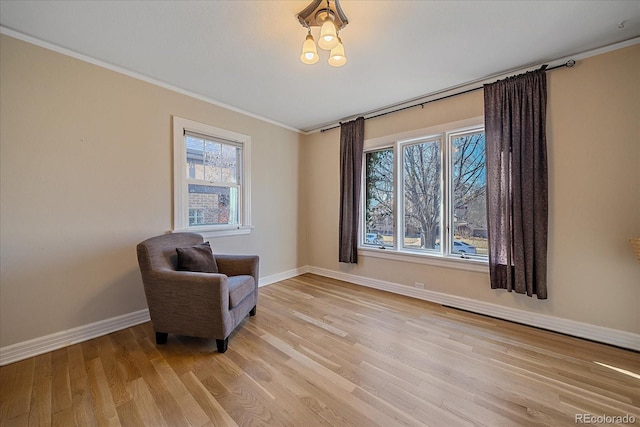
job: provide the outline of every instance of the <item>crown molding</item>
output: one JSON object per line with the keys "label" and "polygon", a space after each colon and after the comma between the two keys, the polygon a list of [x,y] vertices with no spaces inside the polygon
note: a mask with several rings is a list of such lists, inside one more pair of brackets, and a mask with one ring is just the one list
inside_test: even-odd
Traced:
{"label": "crown molding", "polygon": [[303,133],[301,130],[238,108],[218,101],[214,99],[196,93],[127,69],[57,45],[2,26],[0,26],[0,33],[19,40],[86,62],[127,76],[196,99],[270,124],[299,133]]}

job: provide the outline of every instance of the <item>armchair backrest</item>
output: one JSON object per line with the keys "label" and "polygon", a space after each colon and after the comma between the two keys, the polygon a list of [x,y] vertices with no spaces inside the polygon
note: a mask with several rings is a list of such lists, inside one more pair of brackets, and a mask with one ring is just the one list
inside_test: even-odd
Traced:
{"label": "armchair backrest", "polygon": [[177,255],[176,248],[193,246],[204,242],[203,238],[200,234],[192,233],[171,233],[150,238],[142,242],[137,245],[137,255],[140,268],[143,275],[147,272],[157,270],[175,270],[177,265]]}

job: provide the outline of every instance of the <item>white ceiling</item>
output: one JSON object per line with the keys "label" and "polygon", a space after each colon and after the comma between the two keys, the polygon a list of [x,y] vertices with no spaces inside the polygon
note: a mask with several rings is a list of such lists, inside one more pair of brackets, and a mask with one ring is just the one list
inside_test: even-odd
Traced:
{"label": "white ceiling", "polygon": [[298,58],[307,31],[297,21],[296,14],[306,7],[310,0],[279,1],[24,1],[0,0],[0,23],[7,34],[27,36],[129,71],[294,129],[309,131],[340,120],[501,73],[542,63],[640,36],[640,1],[370,1],[342,0],[341,5],[350,22],[341,34],[348,61],[342,68],[333,68],[326,63],[327,52],[320,51],[321,60],[313,65],[303,65]]}

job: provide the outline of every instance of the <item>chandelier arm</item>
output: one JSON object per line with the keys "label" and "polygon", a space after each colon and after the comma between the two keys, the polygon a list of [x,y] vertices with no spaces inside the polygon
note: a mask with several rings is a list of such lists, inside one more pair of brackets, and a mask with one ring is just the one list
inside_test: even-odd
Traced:
{"label": "chandelier arm", "polygon": [[297,17],[299,21],[304,27],[308,27],[312,26],[312,22],[308,19],[314,16],[316,10],[321,4],[323,0],[313,0],[307,7],[297,14]]}
{"label": "chandelier arm", "polygon": [[333,0],[334,8],[331,8],[330,0],[326,0],[326,7],[323,3],[323,0],[313,0],[307,7],[297,14],[297,17],[301,25],[305,27],[310,26],[321,26],[325,18],[331,17],[337,29],[342,29],[348,24],[348,20],[339,3],[339,0]]}
{"label": "chandelier arm", "polygon": [[334,0],[336,12],[338,19],[342,24],[338,29],[341,29],[348,25],[348,19],[346,15],[341,8],[340,3],[339,5],[339,0]]}

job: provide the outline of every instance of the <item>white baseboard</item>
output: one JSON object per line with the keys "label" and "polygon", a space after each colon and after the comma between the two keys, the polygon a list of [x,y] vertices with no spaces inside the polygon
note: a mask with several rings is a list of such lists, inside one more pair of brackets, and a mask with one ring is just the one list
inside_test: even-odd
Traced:
{"label": "white baseboard", "polygon": [[[55,350],[133,326],[151,320],[148,309],[123,315],[56,333],[0,348],[0,367],[8,364]],[[260,278],[259,287],[265,286],[309,272],[307,266],[265,277]]]}
{"label": "white baseboard", "polygon": [[295,277],[305,273],[309,272],[309,268],[305,266],[306,267],[301,267],[266,277],[259,278],[259,287],[266,286],[277,282]]}
{"label": "white baseboard", "polygon": [[[547,315],[534,313],[438,292],[408,287],[398,284],[311,266],[305,266],[281,273],[261,278],[259,282],[260,287],[265,286],[306,273],[311,273],[360,285],[428,301],[498,318],[574,336],[633,350],[640,351],[640,335],[636,334]],[[148,308],[134,312],[15,344],[0,348],[0,366],[35,356],[127,328],[150,320]]]}
{"label": "white baseboard", "polygon": [[432,291],[404,286],[396,283],[383,281],[316,267],[307,267],[307,272],[360,285],[420,299],[489,316],[565,334],[633,350],[640,351],[640,335],[628,332],[571,320],[543,314],[535,313],[453,295]]}
{"label": "white baseboard", "polygon": [[0,348],[0,366],[1,366],[78,343],[136,325],[150,320],[148,309],[142,310],[67,330]]}

